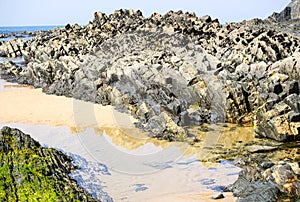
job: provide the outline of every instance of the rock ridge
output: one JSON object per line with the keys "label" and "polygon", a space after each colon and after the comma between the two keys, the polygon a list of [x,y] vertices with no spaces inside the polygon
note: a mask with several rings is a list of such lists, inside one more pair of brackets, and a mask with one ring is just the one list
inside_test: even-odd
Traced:
{"label": "rock ridge", "polygon": [[[198,17],[193,13],[187,13],[170,11],[164,15],[155,13],[148,18],[143,17],[141,11],[125,10],[120,9],[108,16],[100,12],[96,12],[93,20],[87,26],[70,25],[52,30],[49,35],[38,35],[25,45],[18,46],[25,60],[26,68],[19,67],[10,63],[3,65],[2,72],[14,76],[18,82],[30,84],[36,87],[43,87],[46,93],[68,96],[101,104],[111,104],[130,113],[140,121],[139,127],[146,129],[155,137],[173,140],[183,140],[189,136],[184,126],[198,125],[205,122],[225,122],[242,123],[251,122],[257,125],[257,134],[263,137],[271,138],[281,141],[298,140],[300,127],[297,120],[298,106],[291,106],[276,114],[273,109],[276,103],[283,103],[290,95],[297,102],[299,95],[299,78],[298,53],[299,39],[293,34],[285,33],[267,26],[261,27],[262,22],[236,23],[221,25],[217,19],[213,20],[208,16]],[[271,117],[259,116],[268,112],[272,113]],[[286,128],[291,128],[288,132],[281,129]]]}

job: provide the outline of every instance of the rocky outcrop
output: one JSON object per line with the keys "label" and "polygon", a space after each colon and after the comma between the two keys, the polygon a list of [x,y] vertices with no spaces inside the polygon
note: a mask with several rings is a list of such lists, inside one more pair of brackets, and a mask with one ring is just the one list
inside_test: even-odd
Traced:
{"label": "rocky outcrop", "polygon": [[7,42],[1,42],[0,45],[0,57],[8,57],[15,58],[21,56],[23,52],[27,46],[28,42],[24,40],[16,39],[14,39]]}
{"label": "rocky outcrop", "polygon": [[[220,73],[223,76],[229,77],[226,82],[227,110],[227,116],[230,121],[241,123],[252,121],[255,127],[257,134],[262,137],[274,139],[280,141],[294,141],[300,139],[299,134],[299,102],[299,83],[295,80],[295,76],[291,74],[292,79],[280,69],[285,69],[284,62],[279,62],[268,66],[266,63],[262,62],[261,63],[248,66],[243,63],[236,68],[234,73],[229,74],[225,71]],[[294,70],[290,69],[288,70],[292,72]]]}
{"label": "rocky outcrop", "polygon": [[76,181],[69,177],[69,174],[77,168],[72,164],[72,159],[68,156],[54,149],[44,148],[29,136],[16,129],[5,127],[0,130],[0,180],[1,178],[0,197],[0,201],[37,201],[41,200],[56,201],[99,201],[93,198],[80,187],[77,185]]}
{"label": "rocky outcrop", "polygon": [[298,0],[292,0],[282,12],[278,13],[274,13],[273,16],[277,21],[282,22],[291,20],[295,20],[300,19],[300,1]]}
{"label": "rocky outcrop", "polygon": [[[164,15],[154,14],[148,18],[143,17],[140,11],[126,10],[119,10],[108,16],[99,12],[95,13],[94,20],[86,26],[68,25],[62,29],[53,29],[49,35],[39,35],[21,50],[28,68],[24,69],[13,67],[9,64],[3,65],[2,72],[16,77],[19,82],[26,83],[39,87],[43,87],[46,93],[69,96],[88,101],[104,104],[112,104],[122,110],[128,111],[141,121],[139,126],[150,132],[153,136],[172,140],[182,140],[188,136],[183,126],[198,125],[204,122],[229,122],[238,123],[253,122],[257,127],[257,133],[262,137],[272,138],[281,141],[295,140],[299,138],[298,109],[288,104],[287,97],[299,96],[299,67],[297,63],[297,49],[300,43],[297,37],[263,25],[265,21],[259,20],[227,24],[223,26],[216,20],[212,20],[209,16],[197,17],[194,13],[170,12]],[[285,102],[289,106],[278,112],[278,106],[283,106]]]}
{"label": "rocky outcrop", "polygon": [[245,168],[240,173],[237,181],[233,184],[227,187],[224,191],[229,191],[233,192],[234,196],[239,197],[239,202],[247,201],[266,202],[274,202],[280,199],[289,198],[300,198],[299,163],[280,162],[276,164],[268,162],[263,162],[260,166],[256,167],[249,166]]}
{"label": "rocky outcrop", "polygon": [[[67,78],[67,82],[59,78],[54,78],[54,82],[45,91],[52,94],[62,90],[60,87],[65,85],[65,92],[71,92],[72,97],[103,104],[111,104],[121,109],[127,109],[141,121],[141,126],[152,133],[155,137],[162,137],[170,140],[179,139],[185,136],[185,132],[181,126],[189,125],[193,123],[210,122],[214,119],[223,118],[222,111],[209,112],[212,100],[211,99],[212,94],[208,90],[207,84],[212,82],[216,77],[212,74],[219,62],[216,58],[207,54],[199,45],[195,46],[192,41],[185,37],[180,35],[169,34],[159,31],[155,32],[149,31],[135,31],[137,32],[123,34],[105,41],[98,49],[94,56],[91,55],[84,59],[85,62],[76,70],[74,82],[70,81],[73,75],[69,74]],[[193,113],[188,110],[194,107]],[[64,83],[70,83],[72,84],[68,86]],[[195,116],[196,113],[202,116]]]}

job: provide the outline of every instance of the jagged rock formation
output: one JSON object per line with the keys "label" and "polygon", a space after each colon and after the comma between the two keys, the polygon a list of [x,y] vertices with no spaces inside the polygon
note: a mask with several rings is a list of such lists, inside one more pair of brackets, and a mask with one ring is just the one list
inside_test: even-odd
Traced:
{"label": "jagged rock formation", "polygon": [[77,168],[72,164],[72,159],[68,156],[54,149],[44,148],[29,136],[16,129],[5,127],[0,130],[0,179],[1,183],[0,190],[0,200],[3,201],[65,201],[98,201],[77,185],[76,181],[69,177],[69,174]]}
{"label": "jagged rock formation", "polygon": [[274,17],[275,17],[277,21],[282,22],[291,20],[295,20],[300,19],[300,1],[298,0],[292,0],[282,12],[278,13],[274,13],[273,16]]}
{"label": "jagged rock formation", "polygon": [[[39,35],[21,50],[27,64],[27,69],[10,64],[3,65],[2,72],[17,77],[18,82],[26,83],[39,87],[43,87],[45,92],[68,96],[103,104],[112,104],[123,110],[127,110],[141,121],[139,126],[147,130],[154,136],[172,140],[184,140],[187,134],[183,126],[198,125],[204,122],[229,121],[227,122],[242,123],[252,121],[257,127],[257,133],[261,136],[286,141],[299,139],[299,107],[298,103],[299,91],[299,67],[297,61],[299,39],[294,35],[272,28],[271,24],[264,26],[264,22],[260,20],[222,25],[208,16],[198,17],[193,13],[169,12],[163,16],[155,13],[150,18],[144,18],[140,11],[119,10],[108,16],[99,12],[95,13],[94,20],[86,26],[68,25],[63,29],[55,29],[48,35]],[[289,104],[287,100],[293,97],[296,104]],[[284,106],[288,105],[280,111],[277,106]]]}
{"label": "jagged rock formation", "polygon": [[13,40],[6,42],[0,42],[0,57],[10,57],[14,58],[17,57],[22,56],[22,52],[26,47],[28,42],[24,40],[14,39]]}
{"label": "jagged rock formation", "polygon": [[233,192],[235,196],[239,197],[239,202],[253,201],[260,202],[274,202],[280,199],[291,197],[300,198],[300,180],[298,179],[299,171],[299,163],[293,163],[281,162],[276,165],[273,163],[267,162],[263,162],[260,166],[256,167],[249,166],[244,168],[240,173],[237,181],[233,184],[227,187],[224,191],[229,191]]}

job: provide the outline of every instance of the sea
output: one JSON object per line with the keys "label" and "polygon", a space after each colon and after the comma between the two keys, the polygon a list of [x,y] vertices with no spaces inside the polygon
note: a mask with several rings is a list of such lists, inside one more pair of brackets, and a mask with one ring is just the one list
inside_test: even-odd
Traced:
{"label": "sea", "polygon": [[45,31],[50,30],[56,27],[58,27],[62,28],[64,26],[58,25],[54,25],[56,26],[51,25],[53,26],[5,26],[1,27],[0,25],[0,34],[11,34],[13,33],[22,34],[23,31],[32,32],[42,30],[40,31]]}
{"label": "sea", "polygon": [[47,31],[57,27],[61,28],[65,26],[59,25],[54,25],[50,26],[5,26],[1,27],[0,25],[0,35],[4,34],[10,36],[6,38],[0,38],[0,41],[8,41],[14,38],[15,37],[11,35],[14,35],[26,39],[28,39],[33,38],[25,34],[23,34],[24,31],[28,32],[41,31]]}

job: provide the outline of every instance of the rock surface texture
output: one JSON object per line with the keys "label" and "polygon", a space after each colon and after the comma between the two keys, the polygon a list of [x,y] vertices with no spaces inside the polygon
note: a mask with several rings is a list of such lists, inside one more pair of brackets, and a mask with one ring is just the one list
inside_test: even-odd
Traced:
{"label": "rock surface texture", "polygon": [[232,191],[235,196],[239,197],[239,202],[250,201],[273,202],[278,201],[285,198],[292,197],[300,198],[300,183],[299,176],[299,163],[293,163],[281,162],[276,165],[272,163],[264,162],[260,166],[256,167],[247,167],[240,173],[237,181],[233,184],[226,188],[228,191]]}
{"label": "rock surface texture", "polygon": [[296,20],[300,19],[300,1],[298,0],[292,0],[288,5],[282,12],[278,14],[278,13],[273,14],[277,19],[279,21],[283,21]]}
{"label": "rock surface texture", "polygon": [[40,144],[27,135],[18,130],[7,127],[3,127],[0,132],[0,178],[1,182],[0,191],[0,200],[3,201],[98,201],[77,185],[76,181],[68,175],[76,169],[73,165],[70,157],[54,149],[43,148]]}

